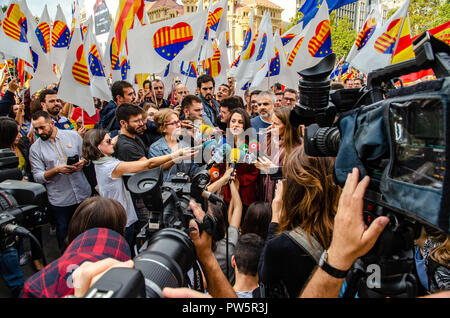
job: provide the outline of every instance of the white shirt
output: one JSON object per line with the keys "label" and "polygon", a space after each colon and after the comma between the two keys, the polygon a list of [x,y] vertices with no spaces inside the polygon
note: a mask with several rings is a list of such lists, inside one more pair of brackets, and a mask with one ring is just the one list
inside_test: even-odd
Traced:
{"label": "white shirt", "polygon": [[126,227],[128,227],[138,220],[137,215],[132,200],[131,195],[126,188],[122,178],[113,178],[112,173],[117,166],[121,161],[112,157],[102,157],[100,161],[95,161],[95,169],[100,196],[117,200],[125,209],[127,216],[127,220]]}

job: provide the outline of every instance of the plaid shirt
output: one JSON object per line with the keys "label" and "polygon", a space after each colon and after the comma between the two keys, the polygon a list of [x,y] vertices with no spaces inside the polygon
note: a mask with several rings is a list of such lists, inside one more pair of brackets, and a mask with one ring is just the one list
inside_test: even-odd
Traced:
{"label": "plaid shirt", "polygon": [[74,290],[72,280],[72,273],[85,261],[95,262],[107,258],[113,258],[120,261],[125,261],[130,260],[130,249],[124,238],[114,231],[104,228],[93,228],[77,236],[69,246],[61,257],[48,265],[42,270],[32,276],[25,282],[24,289],[22,293],[22,298],[58,298],[73,294]]}

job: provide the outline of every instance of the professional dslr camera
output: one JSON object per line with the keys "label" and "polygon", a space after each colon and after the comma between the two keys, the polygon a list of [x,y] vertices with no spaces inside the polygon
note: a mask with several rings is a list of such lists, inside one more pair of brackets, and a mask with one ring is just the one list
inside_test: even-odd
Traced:
{"label": "professional dslr camera", "polygon": [[[187,274],[189,270],[193,269],[194,288],[203,292],[201,273],[198,267],[194,245],[189,236],[189,221],[196,218],[188,205],[192,199],[201,204],[203,210],[207,211],[209,201],[225,205],[221,198],[205,191],[210,179],[209,171],[201,171],[191,179],[185,173],[178,173],[167,182],[163,182],[163,176],[161,167],[159,167],[129,176],[127,183],[127,188],[133,195],[142,198],[150,214],[149,220],[137,236],[138,255],[134,259],[134,269],[114,268],[108,271],[86,294],[85,298],[162,298],[162,288],[167,287],[177,288],[175,287],[189,286],[191,281]],[[213,235],[216,227],[216,220],[210,214],[206,214],[202,222],[196,221],[200,230]]]}
{"label": "professional dslr camera", "polygon": [[47,197],[45,187],[40,184],[29,182],[22,182],[22,173],[18,168],[19,161],[14,151],[10,149],[1,149],[0,152],[0,253],[15,244],[16,235],[28,236],[36,242],[40,246],[38,240],[25,228],[30,228],[47,222],[45,210]]}
{"label": "professional dslr camera", "polygon": [[[299,83],[300,104],[295,106],[291,112],[290,120],[293,125],[307,125],[304,141],[306,153],[311,156],[335,156],[334,177],[336,184],[344,186],[348,174],[356,166],[359,170],[361,179],[367,175],[372,178],[365,196],[364,216],[367,224],[380,215],[388,216],[391,221],[372,250],[355,264],[351,276],[347,277],[348,284],[347,295],[352,296],[357,292],[360,297],[416,297],[418,292],[413,253],[414,239],[419,237],[422,224],[446,233],[450,233],[450,204],[449,200],[450,178],[447,167],[449,152],[447,146],[450,134],[449,90],[450,84],[450,46],[425,32],[412,43],[416,58],[369,73],[366,87],[361,89],[347,89],[331,92],[329,76],[334,67],[335,59],[334,53],[325,58],[316,66],[298,73],[302,76]],[[400,76],[432,68],[438,79],[396,89],[395,84]],[[376,264],[380,267],[381,283],[375,288],[369,288],[366,279],[369,264]]]}

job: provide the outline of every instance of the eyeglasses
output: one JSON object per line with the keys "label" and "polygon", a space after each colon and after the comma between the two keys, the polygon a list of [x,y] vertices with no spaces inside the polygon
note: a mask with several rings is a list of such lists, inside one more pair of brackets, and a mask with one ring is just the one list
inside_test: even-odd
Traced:
{"label": "eyeglasses", "polygon": [[166,126],[173,125],[181,125],[182,121],[180,120],[172,122],[166,124]]}

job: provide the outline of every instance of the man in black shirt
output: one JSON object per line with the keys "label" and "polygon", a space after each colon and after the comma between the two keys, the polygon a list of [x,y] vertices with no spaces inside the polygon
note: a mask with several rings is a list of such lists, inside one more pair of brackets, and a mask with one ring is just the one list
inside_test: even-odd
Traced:
{"label": "man in black shirt", "polygon": [[[147,160],[147,148],[142,140],[138,135],[140,131],[141,133],[145,128],[144,110],[137,105],[125,103],[116,109],[116,117],[121,127],[117,142],[114,149],[114,156],[122,161],[130,161]],[[132,198],[138,219],[137,225],[135,227],[137,234],[143,226],[147,223],[149,216],[149,212],[141,198],[137,197],[131,193]],[[127,181],[125,177],[125,182]]]}
{"label": "man in black shirt", "polygon": [[144,143],[138,135],[139,131],[141,131],[145,125],[144,112],[139,106],[133,104],[123,103],[116,111],[116,117],[119,122],[121,127],[119,136],[115,148],[115,155],[119,160],[126,161],[134,161],[147,159],[146,147]]}

